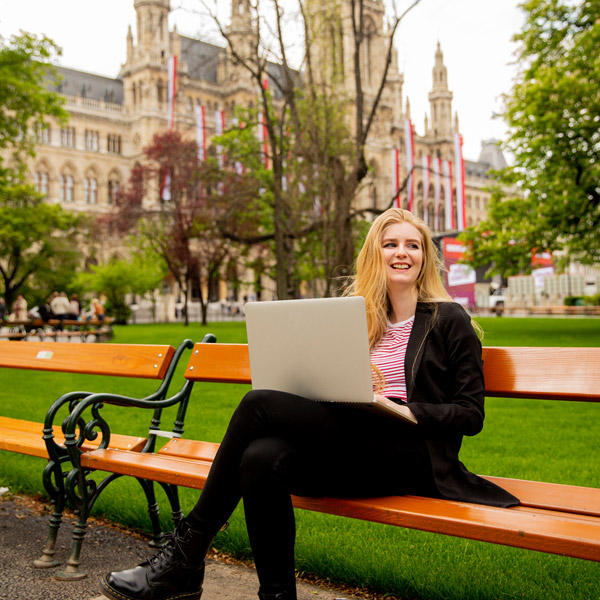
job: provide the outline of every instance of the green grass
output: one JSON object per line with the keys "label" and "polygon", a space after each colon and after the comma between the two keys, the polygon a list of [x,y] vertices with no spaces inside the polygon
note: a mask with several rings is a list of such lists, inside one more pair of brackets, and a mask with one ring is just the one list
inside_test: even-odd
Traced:
{"label": "green grass", "polygon": [[[308,512],[297,511],[297,564],[299,571],[369,589],[392,597],[434,600],[452,598],[487,600],[516,598],[548,600],[558,598],[593,600],[600,598],[600,571],[596,563]],[[479,473],[596,487],[600,487],[600,433],[597,404],[491,399],[486,402],[486,424],[481,434],[465,440],[460,457],[471,470]],[[0,369],[0,414],[41,421],[50,402],[62,393],[76,389],[103,390],[139,396],[155,389],[156,383],[134,380],[35,372]],[[553,319],[481,318],[485,345],[600,346],[600,319]],[[220,442],[230,415],[248,386],[196,384],[186,420],[186,436]],[[168,343],[176,345],[186,337],[199,341],[206,332],[213,332],[221,342],[246,342],[243,323],[214,323],[207,327],[174,325],[142,325],[115,327],[115,343]],[[101,495],[94,512],[137,529],[150,530],[142,493],[136,482],[123,478],[112,484],[111,492]],[[3,452],[0,467],[0,485],[34,494],[40,492],[43,461]],[[241,557],[251,556],[241,508],[237,509],[227,530],[217,537],[218,547]],[[141,411],[107,408],[109,422],[119,422],[118,432],[144,434],[150,417]],[[192,508],[198,492],[181,490],[185,510]],[[170,527],[167,500],[159,495],[164,526]],[[183,364],[174,378],[173,390],[177,389],[182,379]],[[162,422],[166,429],[174,415],[168,414]],[[84,565],[87,550],[84,544],[83,557]]]}

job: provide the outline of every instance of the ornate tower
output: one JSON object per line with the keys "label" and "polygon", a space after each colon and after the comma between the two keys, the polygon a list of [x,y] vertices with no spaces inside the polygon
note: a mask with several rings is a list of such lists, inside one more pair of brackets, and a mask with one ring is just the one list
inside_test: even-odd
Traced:
{"label": "ornate tower", "polygon": [[135,43],[131,27],[127,36],[127,58],[121,69],[120,76],[123,80],[124,98],[124,107],[128,114],[133,117],[132,131],[134,155],[139,153],[150,141],[154,132],[168,127],[167,113],[168,95],[168,62],[171,54],[181,54],[179,37],[175,30],[171,35],[168,26],[168,19],[170,8],[170,0],[134,0],[136,15],[137,33]]}
{"label": "ornate tower", "polygon": [[447,70],[443,62],[443,54],[438,41],[435,57],[435,64],[432,71],[433,77],[433,86],[429,96],[431,114],[430,129],[428,133],[438,140],[443,141],[439,138],[451,138],[453,133],[452,120],[452,103],[453,93],[448,89]]}

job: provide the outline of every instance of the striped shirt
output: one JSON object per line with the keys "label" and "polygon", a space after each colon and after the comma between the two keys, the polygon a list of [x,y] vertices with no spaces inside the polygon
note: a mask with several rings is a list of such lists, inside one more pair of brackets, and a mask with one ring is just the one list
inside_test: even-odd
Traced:
{"label": "striped shirt", "polygon": [[405,372],[405,360],[407,345],[414,321],[414,316],[405,321],[393,324],[388,322],[388,328],[381,339],[371,352],[371,363],[376,366],[383,377],[383,387],[381,383],[381,377],[378,372],[374,370],[373,377],[375,391],[383,396],[403,399],[407,399]]}

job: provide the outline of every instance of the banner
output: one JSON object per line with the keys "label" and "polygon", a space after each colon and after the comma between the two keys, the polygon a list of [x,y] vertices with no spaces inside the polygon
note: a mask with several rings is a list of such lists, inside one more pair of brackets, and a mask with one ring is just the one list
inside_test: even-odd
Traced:
{"label": "banner", "polygon": [[435,203],[435,230],[440,232],[441,228],[440,220],[441,198],[441,173],[442,167],[441,158],[438,157],[435,161],[434,175],[435,175],[434,181]]}
{"label": "banner", "polygon": [[413,127],[410,119],[405,119],[405,141],[406,161],[407,175],[408,179],[407,184],[407,206],[409,211],[413,212],[414,190],[414,178],[413,174],[414,160],[414,136]]}
{"label": "banner", "polygon": [[424,207],[424,220],[425,224],[429,226],[429,178],[431,161],[431,157],[427,155],[422,155],[423,181]]}
{"label": "banner", "polygon": [[206,159],[206,131],[205,108],[203,105],[196,104],[195,109],[196,133],[196,138],[198,150],[198,158],[200,162],[204,162]]}
{"label": "banner", "polygon": [[[263,160],[265,168],[269,170],[268,145],[268,133],[266,123],[264,105],[259,114],[258,133],[258,138],[260,143]],[[268,81],[265,77],[263,81],[262,86],[265,91],[268,89]],[[259,100],[259,106],[264,103]]]}
{"label": "banner", "polygon": [[444,229],[447,231],[453,230],[455,226],[454,221],[454,215],[452,199],[452,195],[451,162],[445,159],[442,163],[442,172],[444,183],[444,195],[445,217]]}
{"label": "banner", "polygon": [[465,169],[462,149],[463,145],[463,141],[462,136],[457,132],[454,137],[455,172],[456,186],[457,223],[457,229],[462,232],[466,226],[465,188]]}
{"label": "banner", "polygon": [[[168,87],[167,91],[168,101],[168,116],[169,130],[172,131],[174,126],[176,87],[177,67],[177,56],[172,55],[169,59],[168,64]],[[164,176],[162,184],[161,195],[162,200],[167,201],[171,201],[171,176],[170,169],[167,169]]]}
{"label": "banner", "polygon": [[175,105],[177,69],[177,56],[170,56],[168,64],[168,110],[169,130],[172,130],[174,125]]}
{"label": "banner", "polygon": [[[215,136],[219,136],[222,135],[225,129],[225,114],[224,110],[215,110]],[[224,167],[224,154],[222,146],[217,145],[216,150],[218,160],[219,168],[222,170]]]}
{"label": "banner", "polygon": [[446,289],[455,301],[467,308],[471,307],[475,305],[475,292],[476,274],[474,269],[468,265],[464,264],[459,264],[458,261],[462,259],[465,248],[457,239],[448,237],[442,239],[442,245],[444,264],[444,276]]}
{"label": "banner", "polygon": [[400,181],[400,173],[399,148],[393,148],[391,156],[392,162],[392,177],[393,185],[392,190],[393,202],[393,206],[397,208],[401,208],[401,203],[399,195]]}

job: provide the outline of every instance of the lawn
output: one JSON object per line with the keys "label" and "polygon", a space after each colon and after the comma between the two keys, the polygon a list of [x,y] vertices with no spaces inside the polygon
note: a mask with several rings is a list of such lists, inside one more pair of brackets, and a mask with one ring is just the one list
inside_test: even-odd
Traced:
{"label": "lawn", "polygon": [[[539,599],[565,598],[587,600],[600,599],[600,575],[598,563],[584,561],[302,511],[297,511],[297,563],[299,571],[369,589],[391,597],[433,600],[451,598],[491,600],[512,598]],[[485,474],[600,487],[600,428],[596,404],[498,399],[489,399],[486,404],[486,424],[482,433],[465,441],[460,457],[471,470]],[[76,389],[104,390],[138,396],[152,391],[156,384],[134,380],[0,369],[1,414],[41,421],[50,402],[64,392]],[[600,346],[600,319],[501,318],[478,318],[485,332],[484,345],[573,346]],[[229,418],[247,387],[234,385],[196,384],[186,420],[186,436],[220,442]],[[116,326],[114,343],[177,343],[186,337],[198,341],[206,332],[214,332],[220,342],[246,342],[243,323],[218,323],[203,327],[194,323],[187,328],[179,324]],[[149,530],[143,496],[136,482],[120,479],[98,501],[94,512],[139,530]],[[43,461],[3,452],[0,467],[0,485],[34,494],[42,490],[40,477]],[[216,543],[222,550],[244,557],[251,556],[240,508],[226,531],[218,536]],[[119,420],[119,432],[145,434],[150,416],[136,411],[115,409],[110,422]],[[186,511],[192,507],[198,492],[181,490]],[[170,528],[166,498],[159,496],[165,528]],[[183,379],[182,364],[172,383],[175,390]],[[162,420],[166,429],[174,415]],[[85,565],[86,548],[84,543],[82,559]]]}

